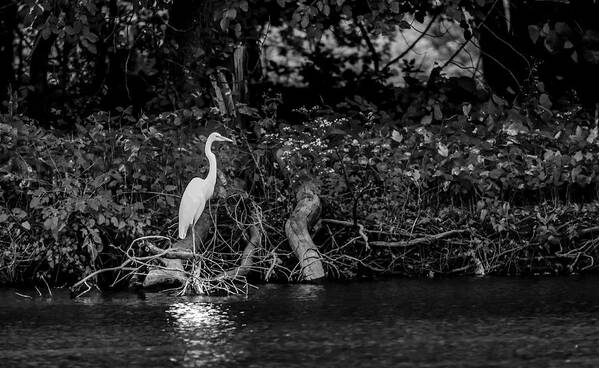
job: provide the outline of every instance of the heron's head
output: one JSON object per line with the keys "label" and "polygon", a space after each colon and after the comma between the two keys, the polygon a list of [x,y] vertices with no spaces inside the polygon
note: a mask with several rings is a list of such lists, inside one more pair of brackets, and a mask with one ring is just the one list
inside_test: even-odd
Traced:
{"label": "heron's head", "polygon": [[220,133],[216,132],[212,132],[208,138],[209,143],[210,142],[214,142],[217,141],[228,142],[233,143],[233,140],[230,139],[223,136]]}

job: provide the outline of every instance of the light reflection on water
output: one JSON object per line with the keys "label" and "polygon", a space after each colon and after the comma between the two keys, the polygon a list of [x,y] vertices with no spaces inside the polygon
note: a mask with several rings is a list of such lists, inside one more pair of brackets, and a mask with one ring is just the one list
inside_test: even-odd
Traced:
{"label": "light reflection on water", "polygon": [[200,366],[204,364],[210,364],[229,363],[235,360],[243,351],[231,348],[231,341],[235,335],[236,327],[234,322],[230,319],[227,304],[196,303],[191,301],[173,303],[166,311],[173,323],[175,330],[185,344],[185,350],[183,361],[194,366]]}

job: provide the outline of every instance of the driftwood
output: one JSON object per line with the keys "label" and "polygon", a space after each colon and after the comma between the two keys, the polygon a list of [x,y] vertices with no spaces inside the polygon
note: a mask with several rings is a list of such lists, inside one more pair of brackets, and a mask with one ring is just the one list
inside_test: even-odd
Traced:
{"label": "driftwood", "polygon": [[309,181],[301,185],[297,191],[296,196],[298,202],[294,210],[285,225],[285,231],[291,247],[299,260],[303,279],[307,281],[322,279],[325,275],[320,254],[317,249],[310,235],[308,228],[316,222],[320,213],[321,205],[318,195],[318,188],[313,182]]}

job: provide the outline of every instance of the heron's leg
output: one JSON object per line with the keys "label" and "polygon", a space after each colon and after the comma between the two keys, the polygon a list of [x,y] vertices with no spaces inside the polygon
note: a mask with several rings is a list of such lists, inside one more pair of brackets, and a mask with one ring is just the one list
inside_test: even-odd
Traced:
{"label": "heron's leg", "polygon": [[192,226],[192,252],[195,257],[196,251],[195,234],[195,226]]}

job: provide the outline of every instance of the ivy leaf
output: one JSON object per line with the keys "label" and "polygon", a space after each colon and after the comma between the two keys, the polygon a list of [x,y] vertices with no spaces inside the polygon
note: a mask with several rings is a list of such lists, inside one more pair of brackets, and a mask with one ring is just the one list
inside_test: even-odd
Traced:
{"label": "ivy leaf", "polygon": [[21,223],[21,225],[24,229],[29,230],[31,229],[31,226],[29,222],[28,221],[24,221],[26,222]]}

